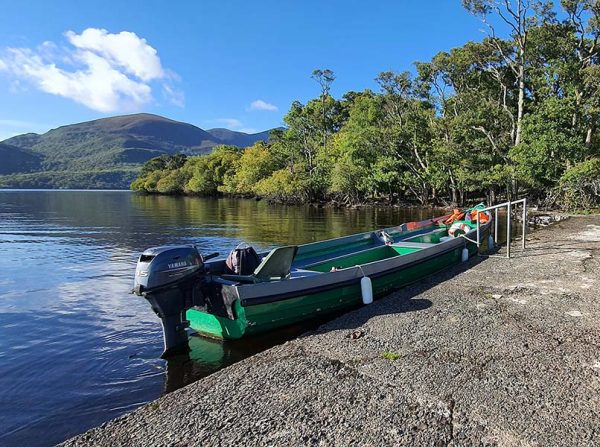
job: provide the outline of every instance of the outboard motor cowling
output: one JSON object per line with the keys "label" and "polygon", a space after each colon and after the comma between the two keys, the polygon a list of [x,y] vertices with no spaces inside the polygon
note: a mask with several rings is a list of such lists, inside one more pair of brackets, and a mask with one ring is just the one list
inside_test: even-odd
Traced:
{"label": "outboard motor cowling", "polygon": [[181,245],[179,246],[164,246],[149,248],[142,253],[138,261],[136,268],[134,287],[134,292],[141,297],[144,292],[166,286],[181,279],[194,274],[203,268],[203,260],[196,247],[192,245]]}
{"label": "outboard motor cowling", "polygon": [[133,293],[145,297],[161,320],[163,329],[164,347],[163,357],[167,356],[178,351],[188,351],[186,328],[190,325],[185,316],[186,310],[194,306],[203,304],[204,298],[202,290],[203,284],[206,277],[205,259],[219,255],[215,253],[203,258],[194,245],[181,245],[177,246],[163,246],[146,249],[137,262]]}

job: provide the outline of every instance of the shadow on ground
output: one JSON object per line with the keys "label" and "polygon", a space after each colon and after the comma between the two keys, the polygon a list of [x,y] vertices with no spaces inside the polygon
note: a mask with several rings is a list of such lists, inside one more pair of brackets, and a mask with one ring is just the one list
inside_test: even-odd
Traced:
{"label": "shadow on ground", "polygon": [[[396,290],[385,296],[375,300],[372,304],[366,306],[360,305],[349,311],[337,315],[315,330],[302,334],[299,338],[327,332],[334,330],[357,330],[372,318],[383,315],[389,315],[423,311],[435,305],[432,301],[415,297],[432,288],[466,271],[482,262],[486,261],[486,257],[474,256],[464,263],[456,265],[436,273],[415,283]],[[337,318],[343,315],[345,318]]]}

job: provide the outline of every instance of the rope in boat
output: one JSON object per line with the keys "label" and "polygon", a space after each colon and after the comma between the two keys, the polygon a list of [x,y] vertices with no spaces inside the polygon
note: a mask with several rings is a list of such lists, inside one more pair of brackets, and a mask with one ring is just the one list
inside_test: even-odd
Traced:
{"label": "rope in boat", "polygon": [[365,277],[367,276],[364,272],[363,267],[362,269],[362,265],[357,265],[357,266],[360,270],[364,278]]}
{"label": "rope in boat", "polygon": [[465,236],[467,235],[461,235],[459,236],[467,240],[468,241],[476,244],[479,245],[479,243],[478,242],[467,237]]}

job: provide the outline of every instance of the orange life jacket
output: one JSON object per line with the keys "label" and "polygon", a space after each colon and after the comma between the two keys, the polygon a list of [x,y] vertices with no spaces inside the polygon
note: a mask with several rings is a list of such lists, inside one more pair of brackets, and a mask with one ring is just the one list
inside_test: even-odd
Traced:
{"label": "orange life jacket", "polygon": [[470,214],[472,222],[476,222],[477,220],[477,216],[479,216],[479,220],[481,224],[486,223],[490,220],[489,216],[485,213],[480,211],[474,210],[472,210]]}
{"label": "orange life jacket", "polygon": [[465,217],[465,212],[459,209],[454,209],[452,214],[449,218],[444,221],[444,225],[445,224],[449,225],[456,221],[461,220]]}

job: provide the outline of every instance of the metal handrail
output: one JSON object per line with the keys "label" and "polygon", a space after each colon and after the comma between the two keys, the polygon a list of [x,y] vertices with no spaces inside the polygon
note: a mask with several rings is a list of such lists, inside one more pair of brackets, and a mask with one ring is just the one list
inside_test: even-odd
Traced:
{"label": "metal handrail", "polygon": [[[498,243],[498,210],[502,208],[507,208],[507,252],[506,257],[510,259],[511,253],[511,246],[512,234],[511,217],[512,207],[515,207],[522,202],[522,249],[525,250],[526,246],[527,216],[527,199],[523,198],[515,201],[509,201],[485,208],[478,211],[489,211],[494,210],[494,242]],[[480,252],[480,247],[481,243],[480,238],[480,227],[479,212],[476,216],[477,228],[477,247],[478,255]]]}

